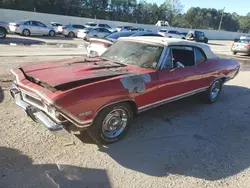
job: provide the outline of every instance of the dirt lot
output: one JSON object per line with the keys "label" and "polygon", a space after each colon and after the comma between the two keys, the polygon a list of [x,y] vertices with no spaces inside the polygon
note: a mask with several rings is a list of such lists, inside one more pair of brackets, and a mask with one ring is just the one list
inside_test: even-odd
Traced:
{"label": "dirt lot", "polygon": [[7,90],[11,83],[12,77],[8,71],[11,67],[30,62],[35,62],[52,59],[71,58],[73,57],[35,56],[31,57],[0,57],[0,123],[1,127],[0,136],[0,188],[26,188],[41,187],[52,188],[61,187],[65,188],[100,187],[146,187],[180,187],[185,188],[208,187],[215,187],[246,188],[250,187],[250,98],[250,70],[248,66],[249,61],[244,61],[243,69],[237,77],[226,84],[218,102],[212,105],[204,104],[194,97],[189,98],[153,109],[142,114],[136,118],[128,135],[121,141],[107,147],[97,145],[90,139],[86,133],[77,136],[69,135],[58,137],[52,134],[42,126],[33,122],[12,102]]}

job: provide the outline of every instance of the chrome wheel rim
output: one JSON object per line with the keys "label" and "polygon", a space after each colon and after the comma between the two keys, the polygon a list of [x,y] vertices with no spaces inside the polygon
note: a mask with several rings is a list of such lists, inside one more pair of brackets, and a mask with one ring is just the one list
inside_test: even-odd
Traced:
{"label": "chrome wheel rim", "polygon": [[128,118],[129,118],[127,111],[121,108],[117,108],[113,110],[105,117],[105,118],[102,124],[102,132],[105,137],[110,138],[114,138],[122,134],[122,133],[126,127],[128,122]]}
{"label": "chrome wheel rim", "polygon": [[48,35],[53,36],[55,35],[55,32],[54,31],[50,31],[50,34]]}
{"label": "chrome wheel rim", "polygon": [[221,86],[219,81],[215,81],[217,82],[214,82],[211,88],[211,91],[210,96],[212,100],[215,100],[217,97],[220,91]]}
{"label": "chrome wheel rim", "polygon": [[29,31],[28,30],[24,30],[24,35],[28,36],[29,35]]}

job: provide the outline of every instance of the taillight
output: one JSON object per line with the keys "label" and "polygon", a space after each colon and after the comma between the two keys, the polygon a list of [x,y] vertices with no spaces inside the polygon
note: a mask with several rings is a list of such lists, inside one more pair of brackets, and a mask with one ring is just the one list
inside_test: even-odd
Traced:
{"label": "taillight", "polygon": [[246,48],[250,48],[250,44],[246,46]]}
{"label": "taillight", "polygon": [[17,24],[8,24],[15,27],[19,27],[21,25]]}

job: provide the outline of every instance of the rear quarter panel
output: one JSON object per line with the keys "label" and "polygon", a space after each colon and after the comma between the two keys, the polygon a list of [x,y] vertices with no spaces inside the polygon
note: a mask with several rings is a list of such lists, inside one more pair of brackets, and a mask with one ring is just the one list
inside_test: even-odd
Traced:
{"label": "rear quarter panel", "polygon": [[198,65],[197,66],[198,71],[199,69],[200,75],[200,79],[203,80],[202,85],[202,87],[210,86],[215,80],[220,79],[231,79],[234,77],[240,66],[239,62],[233,59],[225,59],[219,58],[217,59],[210,59],[205,62]]}

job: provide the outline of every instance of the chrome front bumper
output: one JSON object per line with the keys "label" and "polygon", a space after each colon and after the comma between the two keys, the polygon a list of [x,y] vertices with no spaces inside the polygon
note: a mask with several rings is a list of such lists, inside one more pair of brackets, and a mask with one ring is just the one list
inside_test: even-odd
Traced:
{"label": "chrome front bumper", "polygon": [[59,132],[61,131],[66,132],[66,131],[63,126],[63,125],[57,123],[49,117],[46,113],[39,109],[22,100],[22,98],[20,90],[19,90],[14,84],[10,90],[10,93],[16,104],[24,110],[25,114],[32,118],[34,121],[38,121],[42,123],[45,127],[51,131],[55,132]]}

